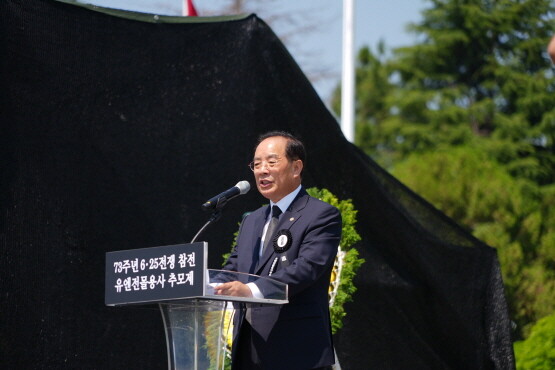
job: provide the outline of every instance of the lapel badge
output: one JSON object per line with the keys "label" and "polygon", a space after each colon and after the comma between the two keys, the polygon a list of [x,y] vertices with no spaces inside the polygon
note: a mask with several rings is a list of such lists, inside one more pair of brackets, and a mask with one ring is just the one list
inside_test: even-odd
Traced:
{"label": "lapel badge", "polygon": [[283,230],[278,231],[275,236],[273,240],[273,247],[275,252],[278,253],[282,253],[286,251],[291,247],[292,243],[292,236],[290,231],[286,229],[281,229]]}

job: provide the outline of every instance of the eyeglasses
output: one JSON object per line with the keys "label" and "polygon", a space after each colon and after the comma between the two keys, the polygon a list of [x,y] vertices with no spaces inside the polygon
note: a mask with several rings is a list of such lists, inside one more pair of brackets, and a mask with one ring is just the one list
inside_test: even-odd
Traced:
{"label": "eyeglasses", "polygon": [[263,168],[264,164],[269,168],[273,168],[282,160],[280,159],[271,158],[271,159],[264,161],[256,160],[258,161],[253,161],[248,164],[248,166],[252,171],[259,170]]}

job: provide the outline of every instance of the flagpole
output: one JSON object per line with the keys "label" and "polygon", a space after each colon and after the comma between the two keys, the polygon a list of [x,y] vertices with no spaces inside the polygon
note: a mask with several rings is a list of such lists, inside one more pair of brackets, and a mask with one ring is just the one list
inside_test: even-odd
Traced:
{"label": "flagpole", "polygon": [[354,53],[354,12],[355,0],[343,0],[343,31],[342,54],[342,73],[341,96],[341,128],[344,135],[349,142],[354,142],[354,126],[355,108],[354,104],[355,98],[355,76]]}

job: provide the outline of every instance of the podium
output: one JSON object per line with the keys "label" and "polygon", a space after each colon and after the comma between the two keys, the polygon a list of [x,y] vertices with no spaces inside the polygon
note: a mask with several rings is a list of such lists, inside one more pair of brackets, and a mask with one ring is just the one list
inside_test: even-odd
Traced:
{"label": "podium", "polygon": [[[226,339],[233,335],[229,331],[231,319],[230,315],[231,305],[267,304],[271,305],[288,303],[287,285],[267,277],[222,270],[207,269],[207,242],[194,243],[110,252],[106,253],[105,304],[109,306],[148,304],[158,304],[165,328],[168,358],[168,369],[173,370],[186,370],[224,369],[225,359]],[[255,282],[264,295],[263,299],[228,296],[214,294],[214,286],[229,281],[239,281],[243,283]]]}

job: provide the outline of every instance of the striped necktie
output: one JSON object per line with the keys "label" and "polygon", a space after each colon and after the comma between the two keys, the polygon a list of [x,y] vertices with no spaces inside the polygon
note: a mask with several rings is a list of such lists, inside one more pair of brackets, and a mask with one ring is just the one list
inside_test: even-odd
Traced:
{"label": "striped necktie", "polygon": [[274,205],[272,208],[271,213],[272,211],[272,217],[270,221],[265,235],[265,239],[263,249],[260,255],[262,255],[266,249],[267,248],[271,245],[270,243],[276,231],[279,219],[281,212],[280,208],[278,206]]}

